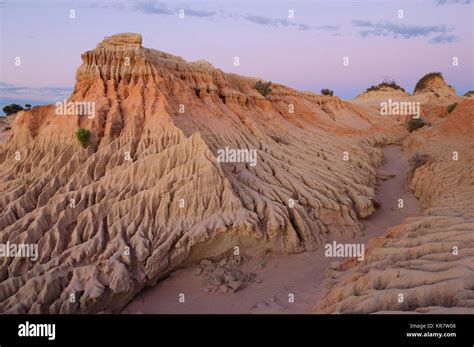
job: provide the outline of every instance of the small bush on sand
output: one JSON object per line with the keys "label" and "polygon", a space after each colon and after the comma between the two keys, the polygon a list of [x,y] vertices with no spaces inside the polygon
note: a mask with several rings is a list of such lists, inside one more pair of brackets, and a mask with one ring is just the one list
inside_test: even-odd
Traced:
{"label": "small bush on sand", "polygon": [[408,123],[407,128],[410,133],[422,127],[426,124],[424,120],[420,118],[413,119],[412,117]]}
{"label": "small bush on sand", "polygon": [[333,96],[333,90],[332,90],[325,88],[323,89],[321,89],[321,94],[327,96]]}
{"label": "small bush on sand", "polygon": [[28,186],[34,181],[31,178],[27,177],[22,177],[24,178],[20,179],[19,183],[20,185],[24,185]]}
{"label": "small bush on sand", "polygon": [[385,87],[391,88],[396,90],[400,90],[404,92],[405,92],[404,88],[400,87],[395,80],[389,78],[385,78],[381,83],[377,85],[373,85],[365,90],[367,91],[365,92],[376,91],[377,91]]}
{"label": "small bush on sand", "polygon": [[76,132],[76,136],[82,147],[87,148],[88,144],[89,144],[90,132],[90,131],[83,128],[79,128]]}
{"label": "small bush on sand", "polygon": [[454,104],[450,104],[447,108],[448,113],[450,113],[454,110],[457,105],[457,103],[452,103]]}
{"label": "small bush on sand", "polygon": [[254,88],[264,97],[268,95],[273,90],[269,87],[271,86],[271,82],[269,82],[265,83],[260,80],[255,84]]}

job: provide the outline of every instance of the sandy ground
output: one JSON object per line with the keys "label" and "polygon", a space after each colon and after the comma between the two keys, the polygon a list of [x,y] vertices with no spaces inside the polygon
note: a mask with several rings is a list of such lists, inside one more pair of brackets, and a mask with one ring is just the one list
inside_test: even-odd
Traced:
{"label": "sandy ground", "polygon": [[14,115],[12,116],[0,116],[0,143],[2,143],[7,140],[10,135],[12,132],[11,128],[15,117]]}
{"label": "sandy ground", "polygon": [[11,133],[11,130],[7,130],[5,131],[1,131],[0,134],[0,143],[2,143],[7,140]]}
{"label": "sandy ground", "polygon": [[[326,292],[323,282],[325,272],[334,261],[339,262],[345,258],[329,258],[324,256],[324,247],[317,251],[285,256],[268,255],[265,259],[249,259],[241,265],[240,270],[245,273],[256,273],[255,281],[235,293],[204,292],[201,277],[194,274],[194,268],[180,269],[154,287],[144,290],[124,309],[122,313],[309,313]],[[405,188],[405,181],[408,159],[399,146],[393,145],[384,148],[385,163],[379,170],[380,174],[395,176],[386,180],[378,180],[377,191],[381,206],[374,214],[364,221],[364,235],[356,238],[331,238],[326,242],[364,243],[366,246],[369,239],[384,234],[388,228],[401,223],[406,217],[416,214],[419,209],[418,201]],[[400,198],[404,200],[404,209],[398,209],[397,203]],[[185,294],[185,303],[179,303],[179,297],[181,293]],[[289,294],[294,294],[294,302],[289,302]]]}

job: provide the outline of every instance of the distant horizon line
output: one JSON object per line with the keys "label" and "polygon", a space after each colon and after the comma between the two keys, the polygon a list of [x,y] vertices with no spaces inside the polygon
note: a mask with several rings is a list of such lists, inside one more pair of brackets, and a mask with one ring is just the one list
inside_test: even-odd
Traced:
{"label": "distant horizon line", "polygon": [[[5,104],[18,103],[21,105],[25,103],[29,104],[34,103],[40,103],[43,105],[53,104],[65,98],[64,94],[55,98],[39,99],[24,97],[6,96],[0,95],[0,102],[2,109]],[[75,82],[71,87],[63,86],[43,86],[37,87],[18,85],[2,81],[0,81],[0,93],[2,93],[2,86],[9,86],[14,88],[35,89],[41,90],[42,89],[53,89],[55,88],[64,90],[64,92],[69,92],[65,99],[69,99],[70,93],[74,90]],[[242,75],[231,72],[223,72],[227,74],[235,74],[244,77],[261,80],[265,82],[269,82],[289,88],[293,89],[301,93],[307,92],[322,95],[321,92],[314,89],[301,89],[290,85],[272,81],[269,79],[262,79],[258,77]],[[369,85],[365,90],[362,89],[353,96],[350,97],[338,95],[337,90],[330,89],[334,91],[334,95],[344,100],[349,100],[354,99],[359,95],[367,91],[369,87],[381,85],[384,81],[383,79],[381,82]],[[457,96],[462,96],[467,92],[474,90],[474,88],[467,88],[463,93],[462,88],[458,88],[454,85],[449,84],[449,82],[444,79],[444,74],[438,71],[436,72],[430,72],[421,76],[419,80],[430,73],[441,73],[446,84],[455,89]],[[412,92],[407,91],[407,89],[395,79],[392,79],[396,84],[404,89],[407,94],[413,95],[415,86]]]}

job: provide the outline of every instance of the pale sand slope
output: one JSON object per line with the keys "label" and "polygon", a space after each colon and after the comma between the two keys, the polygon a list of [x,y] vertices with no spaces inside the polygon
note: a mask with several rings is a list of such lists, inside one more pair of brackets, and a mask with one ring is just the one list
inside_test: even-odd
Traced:
{"label": "pale sand slope", "polygon": [[[331,268],[338,268],[340,258],[325,258],[323,247],[317,251],[288,256],[268,255],[261,259],[252,258],[238,268],[242,273],[256,273],[255,279],[244,288],[233,293],[212,292],[206,293],[203,274],[196,275],[196,268],[189,268],[176,271],[166,280],[140,294],[124,309],[124,313],[310,313],[314,305],[327,291],[323,282],[326,271]],[[384,165],[377,171],[382,178],[377,181],[377,193],[381,206],[375,213],[364,222],[364,235],[352,238],[328,237],[327,242],[367,243],[368,239],[385,233],[388,228],[402,222],[405,218],[418,210],[418,201],[405,188],[405,175],[407,168],[407,155],[401,152],[401,146],[384,147]],[[397,203],[400,198],[404,200],[404,209],[398,209]],[[185,303],[178,302],[180,292],[185,294]],[[289,293],[295,294],[294,303],[288,303]],[[389,175],[396,175],[389,179]]]}
{"label": "pale sand slope", "polygon": [[0,116],[0,143],[6,141],[11,134],[11,132],[12,124],[15,118],[15,115],[11,115],[9,116]]}
{"label": "pale sand slope", "polygon": [[[432,126],[423,128],[409,136],[404,143],[404,148],[411,153],[418,151],[428,155],[430,159],[415,171],[410,187],[423,204],[423,212],[415,218],[409,218],[385,235],[374,241],[365,261],[360,264],[347,264],[347,270],[332,273],[331,290],[323,300],[317,304],[317,312],[328,313],[363,313],[408,311],[422,313],[474,313],[474,139],[474,102],[466,98],[460,101],[452,113],[438,119],[432,118]],[[453,152],[457,152],[458,160],[454,160]]]}

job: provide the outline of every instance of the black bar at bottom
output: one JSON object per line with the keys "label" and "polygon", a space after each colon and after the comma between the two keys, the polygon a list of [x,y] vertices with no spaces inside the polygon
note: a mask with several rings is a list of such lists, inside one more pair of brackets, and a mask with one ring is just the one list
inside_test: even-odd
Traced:
{"label": "black bar at bottom", "polygon": [[[250,346],[261,340],[267,347],[273,340],[280,344],[286,339],[292,341],[292,346],[308,341],[315,346],[340,345],[344,343],[355,345],[406,346],[436,345],[441,346],[474,346],[474,315],[0,315],[0,347],[23,346],[110,346],[114,344],[136,346],[156,346],[174,344],[181,346],[184,341],[189,341],[195,346],[202,345],[224,345],[231,342]],[[54,324],[54,340],[51,325],[43,324]],[[20,335],[40,335],[44,336],[21,336]]]}

